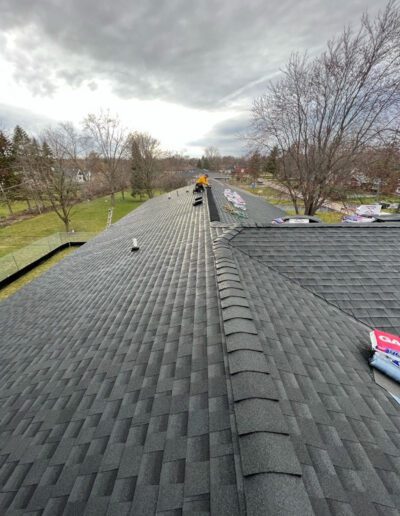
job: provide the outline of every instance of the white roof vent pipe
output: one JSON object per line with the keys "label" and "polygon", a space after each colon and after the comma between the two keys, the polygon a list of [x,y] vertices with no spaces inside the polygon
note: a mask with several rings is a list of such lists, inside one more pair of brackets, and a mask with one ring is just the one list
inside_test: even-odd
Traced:
{"label": "white roof vent pipe", "polygon": [[133,238],[132,241],[132,246],[131,251],[134,252],[139,250],[139,248],[138,243],[136,238]]}

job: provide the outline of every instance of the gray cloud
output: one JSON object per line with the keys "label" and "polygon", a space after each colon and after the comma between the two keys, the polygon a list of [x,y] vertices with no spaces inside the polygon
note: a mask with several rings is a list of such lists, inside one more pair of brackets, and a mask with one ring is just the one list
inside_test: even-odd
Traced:
{"label": "gray cloud", "polygon": [[7,105],[0,103],[0,130],[10,131],[17,125],[21,125],[28,133],[38,134],[45,128],[56,123],[56,120],[34,113],[31,111],[13,106]]}
{"label": "gray cloud", "polygon": [[[363,10],[368,7],[374,13],[386,4],[386,0],[338,0],[334,3],[323,0],[282,0],[278,3],[274,0],[203,0],[199,2],[183,0],[114,0],[110,2],[71,0],[0,0],[0,30],[17,34],[14,49],[5,56],[16,64],[16,79],[28,85],[36,95],[52,95],[60,79],[75,87],[86,81],[93,84],[102,79],[110,80],[116,93],[124,98],[161,99],[185,105],[210,109],[227,107],[237,97],[250,97],[262,90],[264,79],[274,76],[293,50],[317,49],[346,23],[357,23]],[[5,46],[0,37],[0,48]]]}
{"label": "gray cloud", "polygon": [[215,125],[203,138],[189,143],[190,146],[199,148],[200,152],[205,148],[212,145],[218,148],[221,154],[226,155],[242,155],[246,153],[248,149],[245,146],[245,137],[249,129],[250,117],[250,113],[244,112],[233,118],[228,119]]}

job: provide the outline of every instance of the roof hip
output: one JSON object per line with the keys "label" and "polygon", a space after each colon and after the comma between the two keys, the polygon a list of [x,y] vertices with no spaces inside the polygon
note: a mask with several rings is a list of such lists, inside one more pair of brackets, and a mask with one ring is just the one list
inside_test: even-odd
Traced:
{"label": "roof hip", "polygon": [[302,471],[290,438],[287,423],[279,405],[279,398],[270,373],[266,357],[254,322],[234,257],[229,242],[242,231],[243,227],[234,227],[224,233],[214,241],[214,254],[216,266],[217,284],[220,297],[224,331],[228,356],[228,365],[233,394],[233,407],[236,421],[244,486],[247,514],[252,515],[276,514],[282,511],[286,514],[312,514],[313,511],[301,477]]}

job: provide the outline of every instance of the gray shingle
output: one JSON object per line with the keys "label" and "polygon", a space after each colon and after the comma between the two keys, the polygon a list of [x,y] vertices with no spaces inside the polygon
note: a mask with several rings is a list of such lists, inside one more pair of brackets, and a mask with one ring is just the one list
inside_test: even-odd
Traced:
{"label": "gray shingle", "polygon": [[233,375],[231,379],[232,383],[234,400],[237,401],[254,398],[261,398],[273,400],[279,399],[272,377],[263,373],[253,372],[242,372]]}
{"label": "gray shingle", "polygon": [[301,475],[301,468],[290,440],[289,436],[279,434],[262,432],[243,435],[240,440],[241,453],[243,464],[243,471],[244,475],[252,475],[262,473],[286,473],[292,475]]}
{"label": "gray shingle", "polygon": [[225,336],[226,340],[228,352],[233,352],[239,350],[243,350],[262,351],[263,349],[258,336],[250,334],[240,332]]}
{"label": "gray shingle", "polygon": [[308,516],[314,513],[308,496],[305,490],[301,477],[291,475],[273,474],[264,474],[262,475],[254,475],[245,479],[245,486],[247,493],[246,502],[248,514],[256,516],[263,516],[266,514],[272,514],[282,516],[290,515],[293,516]]}
{"label": "gray shingle", "polygon": [[[206,446],[196,452],[188,444],[193,438],[209,439],[209,426],[215,432],[230,428],[230,408],[209,400],[226,396],[227,390],[216,284],[216,270],[212,253],[211,231],[206,205],[193,209],[190,195],[184,194],[170,200],[163,196],[148,202],[1,305],[0,316],[4,330],[0,347],[0,392],[3,402],[0,412],[0,455],[7,456],[2,486],[19,491],[18,497],[6,497],[5,504],[22,504],[30,495],[30,509],[52,515],[77,511],[124,514],[134,509],[136,515],[181,510],[191,504],[182,495],[185,484],[196,493],[195,471],[185,474],[185,464],[190,450],[191,464],[205,464],[201,493],[206,499],[203,508],[210,505],[210,493],[214,488],[209,482],[211,450]],[[214,451],[212,456],[233,455],[232,434]],[[222,282],[238,284],[231,261],[219,274]],[[176,482],[168,486],[163,476],[164,466],[168,462],[181,465],[168,468]],[[204,408],[192,410],[189,405],[196,396],[203,396]],[[133,255],[129,246],[133,234],[141,243],[140,251]],[[232,489],[236,490],[236,478],[231,478],[231,467],[227,465]],[[218,471],[224,474],[222,461]]]}
{"label": "gray shingle", "polygon": [[235,407],[236,415],[236,420],[239,434],[247,434],[257,432],[270,432],[288,434],[288,428],[278,402],[259,398],[240,401]]}
{"label": "gray shingle", "polygon": [[231,374],[248,371],[255,372],[261,372],[268,373],[269,371],[265,357],[263,353],[249,350],[238,350],[230,352],[228,358],[229,362],[229,366]]}
{"label": "gray shingle", "polygon": [[[249,224],[232,227],[209,224],[206,205],[193,209],[190,194],[169,199],[163,196],[148,202],[0,306],[3,336],[0,346],[0,506],[3,513],[52,515],[80,513],[113,514],[244,514],[279,514],[394,513],[400,506],[398,478],[400,449],[398,405],[373,382],[365,359],[369,331],[353,317],[391,329],[398,328],[399,253],[379,249],[397,249],[397,228],[276,228],[251,225],[273,217],[271,208],[260,199],[247,194]],[[225,213],[221,185],[215,184],[216,205]],[[133,256],[129,247],[132,235],[140,239],[141,251]]]}
{"label": "gray shingle", "polygon": [[[400,319],[399,315],[400,299],[400,261],[397,242],[400,234],[400,225],[385,227],[373,224],[367,227],[327,226],[304,228],[286,227],[254,228],[244,230],[232,240],[232,244],[285,276],[318,295],[326,298],[331,303],[365,323],[396,334],[400,333]],[[392,313],[392,306],[397,309]]]}

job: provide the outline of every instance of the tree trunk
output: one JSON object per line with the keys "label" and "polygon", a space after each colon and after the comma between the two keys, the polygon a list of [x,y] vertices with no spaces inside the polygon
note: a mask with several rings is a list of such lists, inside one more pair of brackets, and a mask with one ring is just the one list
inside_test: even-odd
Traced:
{"label": "tree trunk", "polygon": [[34,200],[36,207],[37,212],[40,214],[41,214],[41,212],[40,203],[38,201],[36,196],[34,196]]}
{"label": "tree trunk", "polygon": [[6,198],[6,201],[7,205],[10,215],[13,215],[13,212],[10,201]]}
{"label": "tree trunk", "polygon": [[124,186],[121,191],[122,196],[122,200],[125,200],[125,191]]}
{"label": "tree trunk", "polygon": [[27,203],[29,212],[33,211],[32,210],[31,204],[29,199],[27,196],[26,199],[25,199]]}
{"label": "tree trunk", "polygon": [[314,200],[308,200],[304,202],[304,214],[310,216],[316,215],[315,214],[316,210],[315,203],[312,201]]}
{"label": "tree trunk", "polygon": [[13,211],[11,205],[11,204],[4,190],[2,185],[0,185],[1,193],[2,191],[3,196],[8,208],[10,215],[13,215]]}
{"label": "tree trunk", "polygon": [[293,193],[291,189],[288,189],[290,198],[291,198],[292,203],[295,210],[296,215],[300,214],[299,213],[299,210],[297,201],[297,197],[295,193]]}
{"label": "tree trunk", "polygon": [[113,190],[111,193],[111,203],[112,207],[115,207],[115,194]]}

